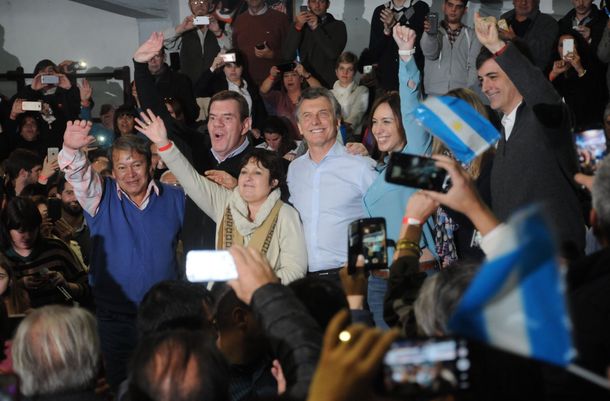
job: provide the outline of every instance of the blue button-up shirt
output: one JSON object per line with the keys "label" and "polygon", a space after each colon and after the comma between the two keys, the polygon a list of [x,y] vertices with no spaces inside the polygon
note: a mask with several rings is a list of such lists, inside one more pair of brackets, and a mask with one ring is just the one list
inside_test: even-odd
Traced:
{"label": "blue button-up shirt", "polygon": [[367,214],[363,207],[363,196],[378,174],[375,170],[375,162],[367,157],[350,155],[342,144],[335,143],[320,163],[316,163],[309,157],[309,152],[290,163],[287,180],[291,195],[290,201],[299,212],[304,226],[309,262],[309,272],[341,267],[347,260],[347,235],[349,223],[357,219],[364,218]]}

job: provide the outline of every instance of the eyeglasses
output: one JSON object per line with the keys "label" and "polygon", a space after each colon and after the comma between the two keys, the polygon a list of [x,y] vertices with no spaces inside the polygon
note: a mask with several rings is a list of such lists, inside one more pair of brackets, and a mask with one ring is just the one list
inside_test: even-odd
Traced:
{"label": "eyeglasses", "polygon": [[201,5],[208,4],[209,2],[209,0],[190,0],[189,3],[195,5]]}

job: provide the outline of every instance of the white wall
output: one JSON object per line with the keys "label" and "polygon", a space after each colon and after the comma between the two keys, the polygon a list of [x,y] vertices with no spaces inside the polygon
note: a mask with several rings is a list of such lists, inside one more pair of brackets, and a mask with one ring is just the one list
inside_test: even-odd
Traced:
{"label": "white wall", "polygon": [[[179,22],[190,13],[187,0],[168,0],[170,14],[167,19],[136,19],[108,12],[67,0],[0,0],[0,72],[13,69],[18,65],[22,65],[26,72],[32,72],[36,63],[43,58],[50,58],[57,63],[65,59],[86,60],[93,71],[106,70],[125,65],[131,66],[131,57],[140,42],[146,39],[152,30],[160,30]],[[346,48],[358,54],[368,45],[372,12],[383,0],[331,0],[330,12],[337,18],[345,20],[348,31],[348,42]],[[95,99],[98,106],[106,102],[120,104],[122,99],[121,88],[116,81],[93,81]],[[467,24],[472,25],[472,14],[479,9],[488,14],[497,15],[513,7],[512,1],[488,0],[481,6],[480,0],[470,0]],[[541,0],[541,11],[559,16],[564,15],[571,7],[571,2],[564,0]],[[0,82],[0,92],[10,96],[15,92],[15,86]],[[439,11],[444,0],[425,0],[434,11]],[[307,0],[295,0],[296,8]],[[1,34],[4,28],[4,42]]]}
{"label": "white wall", "polygon": [[[27,73],[31,73],[39,60],[48,58],[57,63],[66,59],[85,60],[91,68],[89,72],[107,70],[126,65],[131,66],[131,57],[138,44],[138,25],[136,19],[127,17],[66,0],[0,0],[0,24],[4,29],[4,45],[0,44],[0,48],[16,57]],[[121,88],[116,81],[111,81],[109,85],[104,85],[103,81],[93,82],[97,106],[105,102],[120,103],[122,99]],[[13,70],[16,66],[0,51],[0,71]],[[0,89],[4,94],[11,95],[15,90],[15,86],[0,82]],[[107,91],[117,96],[105,95]]]}

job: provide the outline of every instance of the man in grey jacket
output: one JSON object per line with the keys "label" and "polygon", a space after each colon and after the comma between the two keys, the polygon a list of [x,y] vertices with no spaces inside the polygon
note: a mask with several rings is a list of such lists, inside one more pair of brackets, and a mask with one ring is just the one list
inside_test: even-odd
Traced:
{"label": "man in grey jacket", "polygon": [[443,4],[444,18],[438,27],[433,26],[427,18],[424,23],[424,33],[420,41],[420,46],[425,57],[424,76],[424,88],[427,95],[443,95],[452,89],[472,87],[477,81],[477,74],[475,66],[475,62],[481,46],[472,28],[463,25],[461,21],[467,9],[468,0],[445,0]]}
{"label": "man in grey jacket", "polygon": [[491,174],[491,209],[502,221],[518,209],[531,203],[543,203],[546,212],[553,222],[565,256],[573,256],[584,253],[585,225],[575,183],[572,177],[579,170],[571,133],[571,116],[569,110],[551,84],[544,76],[523,54],[518,47],[518,43],[507,43],[499,38],[495,19],[484,19],[477,16],[475,22],[477,36],[484,47],[477,59],[477,68],[482,91],[489,100],[491,108],[502,113],[502,135],[494,159]]}

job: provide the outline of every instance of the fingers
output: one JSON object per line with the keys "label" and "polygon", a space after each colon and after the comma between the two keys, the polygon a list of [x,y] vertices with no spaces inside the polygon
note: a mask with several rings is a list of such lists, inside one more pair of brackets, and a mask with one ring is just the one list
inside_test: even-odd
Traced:
{"label": "fingers", "polygon": [[577,173],[574,177],[575,181],[581,185],[585,186],[590,192],[593,186],[594,176],[591,176],[580,173]]}
{"label": "fingers", "polygon": [[362,362],[366,366],[372,367],[380,363],[380,362],[393,342],[398,338],[399,334],[397,330],[393,329],[384,333],[381,338],[377,337],[375,342],[367,353]]}

